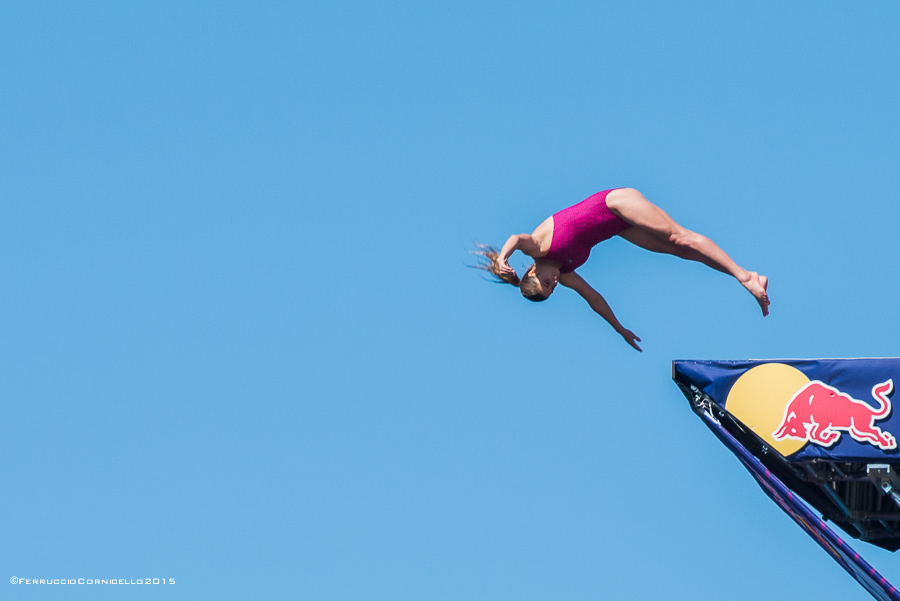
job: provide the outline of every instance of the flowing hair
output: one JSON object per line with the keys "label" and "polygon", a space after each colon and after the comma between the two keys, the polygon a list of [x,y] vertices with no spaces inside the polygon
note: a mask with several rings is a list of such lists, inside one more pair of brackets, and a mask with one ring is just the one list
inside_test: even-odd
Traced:
{"label": "flowing hair", "polygon": [[498,263],[499,252],[494,246],[477,243],[478,250],[472,251],[472,253],[480,258],[478,264],[471,267],[486,271],[493,276],[492,280],[498,283],[506,283],[514,286],[519,287],[521,281],[516,273],[511,273],[501,274]]}
{"label": "flowing hair", "polygon": [[479,258],[479,263],[471,267],[486,271],[493,276],[492,280],[497,283],[505,283],[518,287],[523,296],[529,300],[536,302],[544,301],[547,297],[542,295],[537,277],[527,272],[521,280],[516,273],[501,273],[498,263],[499,252],[494,246],[478,243],[478,250],[470,251]]}

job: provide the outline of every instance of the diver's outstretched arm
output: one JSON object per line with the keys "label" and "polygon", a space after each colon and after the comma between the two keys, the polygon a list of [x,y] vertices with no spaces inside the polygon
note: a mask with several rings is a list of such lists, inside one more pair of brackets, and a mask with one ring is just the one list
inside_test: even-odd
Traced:
{"label": "diver's outstretched arm", "polygon": [[611,308],[600,293],[594,289],[578,274],[572,272],[559,275],[559,283],[574,290],[587,301],[591,308],[608,322],[625,340],[629,344],[638,351],[643,351],[637,344],[641,339],[621,324],[615,316]]}

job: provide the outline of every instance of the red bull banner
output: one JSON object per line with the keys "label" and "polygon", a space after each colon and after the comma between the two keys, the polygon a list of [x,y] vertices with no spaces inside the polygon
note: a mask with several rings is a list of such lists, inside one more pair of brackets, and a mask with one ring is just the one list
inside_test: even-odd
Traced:
{"label": "red bull banner", "polygon": [[900,415],[893,411],[894,382],[900,383],[900,359],[866,359],[711,361],[673,361],[673,377],[697,414],[726,447],[734,453],[765,493],[877,600],[900,601],[900,593],[825,523],[829,520],[851,537],[890,551],[900,550],[900,456],[896,439],[900,432]]}
{"label": "red bull banner", "polygon": [[895,381],[900,383],[900,359],[842,359],[763,361],[676,361],[673,366],[675,379],[693,386],[713,400],[789,461],[820,459],[890,463],[900,463],[897,438],[900,433],[900,412],[893,412],[892,399]]}

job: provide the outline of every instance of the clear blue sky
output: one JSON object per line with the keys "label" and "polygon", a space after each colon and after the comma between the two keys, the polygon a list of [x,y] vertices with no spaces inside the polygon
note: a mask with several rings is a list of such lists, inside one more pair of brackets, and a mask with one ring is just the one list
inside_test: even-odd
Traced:
{"label": "clear blue sky", "polygon": [[[4,475],[0,597],[22,599],[592,600],[597,599],[859,599],[867,595],[774,505],[694,415],[670,378],[671,359],[898,356],[900,165],[900,4],[895,1],[708,2],[198,3],[5,3],[0,9],[0,307],[4,316],[0,347],[0,466]],[[532,304],[465,267],[474,241],[497,243],[598,190],[635,186],[684,225],[712,237],[742,265],[769,275],[772,314],[763,320],[753,299],[724,274],[612,240],[598,247],[580,273],[606,296],[624,324],[643,338],[644,354],[633,351],[577,296],[561,289],[547,304]],[[176,578],[175,587],[12,586],[10,578]],[[857,542],[855,546],[891,579],[900,581],[898,557]]]}

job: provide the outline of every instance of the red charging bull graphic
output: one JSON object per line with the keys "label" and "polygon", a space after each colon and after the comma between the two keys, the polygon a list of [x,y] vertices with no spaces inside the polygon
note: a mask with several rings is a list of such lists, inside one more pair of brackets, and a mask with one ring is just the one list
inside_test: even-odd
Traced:
{"label": "red charging bull graphic", "polygon": [[847,432],[856,441],[871,444],[883,450],[897,449],[896,437],[876,427],[875,421],[885,419],[890,415],[892,408],[889,396],[893,390],[893,383],[890,379],[872,388],[872,396],[881,406],[876,409],[818,380],[811,381],[798,391],[786,405],[783,420],[772,436],[776,441],[788,438],[807,441],[829,448],[841,439],[842,432]]}

